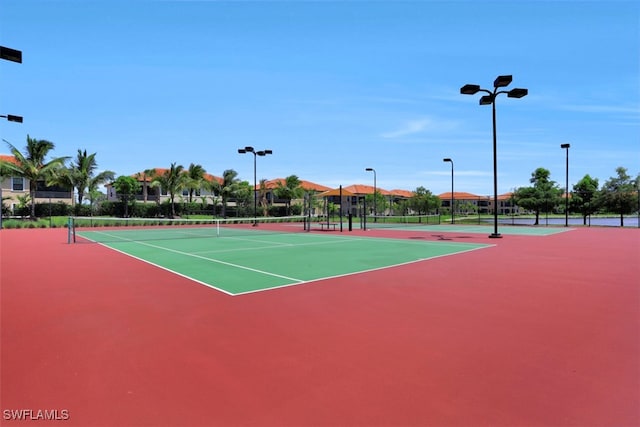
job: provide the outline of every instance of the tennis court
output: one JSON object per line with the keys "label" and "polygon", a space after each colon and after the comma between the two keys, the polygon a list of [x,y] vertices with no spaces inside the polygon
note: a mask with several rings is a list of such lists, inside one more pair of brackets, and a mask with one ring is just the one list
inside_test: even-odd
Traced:
{"label": "tennis court", "polygon": [[335,233],[309,233],[304,231],[302,224],[264,224],[259,227],[244,223],[220,228],[218,222],[215,227],[202,225],[171,227],[157,227],[77,230],[77,236],[98,243],[230,295],[237,295],[295,285],[397,266],[489,247],[488,244],[428,241],[352,236]]}
{"label": "tennis court", "polygon": [[[452,245],[461,234],[443,234],[448,240],[438,240],[429,233],[382,230],[327,231],[314,228],[308,233],[299,224],[261,225],[241,235],[242,223],[232,236],[207,224],[197,227],[148,227],[140,236],[134,225],[77,228],[77,244],[66,243],[68,229],[4,229],[0,233],[2,379],[0,383],[3,411],[16,418],[1,425],[58,425],[54,420],[18,420],[18,415],[67,411],[65,426],[377,426],[640,426],[640,365],[638,290],[640,229],[579,228],[545,237],[517,235],[489,240],[488,233],[465,236],[464,243],[493,244],[484,251],[469,245]],[[173,273],[137,259],[145,251],[165,254],[166,262],[195,266],[188,259],[200,256],[304,280],[335,275],[346,257],[348,266],[377,270],[329,278],[320,282],[233,297],[198,284],[180,272]],[[222,277],[224,263],[201,260],[214,286],[227,285],[244,269],[233,268]],[[393,266],[375,259],[379,252],[407,264]],[[293,256],[303,260],[307,267],[292,271]],[[258,283],[265,274],[254,274],[248,281]],[[93,243],[79,236],[84,234],[102,242]],[[308,283],[278,280],[277,285]],[[410,260],[438,256],[422,263]]]}

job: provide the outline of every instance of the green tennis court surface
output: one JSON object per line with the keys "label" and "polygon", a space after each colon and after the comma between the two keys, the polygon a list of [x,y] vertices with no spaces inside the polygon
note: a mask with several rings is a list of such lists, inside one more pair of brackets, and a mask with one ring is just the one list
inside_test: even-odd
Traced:
{"label": "green tennis court surface", "polygon": [[291,233],[248,232],[226,237],[174,238],[170,236],[164,238],[156,231],[152,239],[138,238],[139,230],[105,230],[99,231],[78,231],[77,235],[96,242],[228,294],[236,295],[301,284],[324,279],[392,267],[437,257],[451,255],[487,247],[491,245],[452,242],[424,241],[348,236],[299,232]]}

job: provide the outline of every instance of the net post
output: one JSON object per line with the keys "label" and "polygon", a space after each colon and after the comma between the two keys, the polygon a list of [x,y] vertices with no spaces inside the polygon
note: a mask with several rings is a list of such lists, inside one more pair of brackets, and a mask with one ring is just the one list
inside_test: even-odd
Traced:
{"label": "net post", "polygon": [[363,200],[363,211],[364,209],[363,216],[363,230],[367,230],[367,213],[366,196]]}
{"label": "net post", "polygon": [[73,219],[70,215],[68,218],[68,222],[67,226],[68,230],[68,239],[67,243],[70,244],[72,243],[72,235],[73,237],[73,241],[75,244],[75,233],[72,231],[73,227]]}

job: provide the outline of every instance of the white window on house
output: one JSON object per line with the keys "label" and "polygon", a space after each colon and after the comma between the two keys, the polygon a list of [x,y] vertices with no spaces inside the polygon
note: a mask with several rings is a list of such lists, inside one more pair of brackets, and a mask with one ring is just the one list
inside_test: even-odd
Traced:
{"label": "white window on house", "polygon": [[24,191],[24,179],[21,177],[12,177],[12,190],[15,191]]}

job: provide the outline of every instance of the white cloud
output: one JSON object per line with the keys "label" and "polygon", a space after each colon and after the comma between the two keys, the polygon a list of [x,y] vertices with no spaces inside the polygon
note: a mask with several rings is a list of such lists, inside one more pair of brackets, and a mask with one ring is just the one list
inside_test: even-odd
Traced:
{"label": "white cloud", "polygon": [[424,118],[419,120],[414,120],[406,122],[401,128],[394,131],[382,133],[381,136],[384,138],[389,138],[391,139],[414,134],[422,132],[430,126],[433,122],[428,118]]}
{"label": "white cloud", "polygon": [[440,132],[446,130],[450,130],[455,127],[455,122],[441,120],[429,117],[424,117],[416,120],[409,120],[402,124],[399,129],[382,133],[380,136],[387,139],[392,139],[428,132]]}

